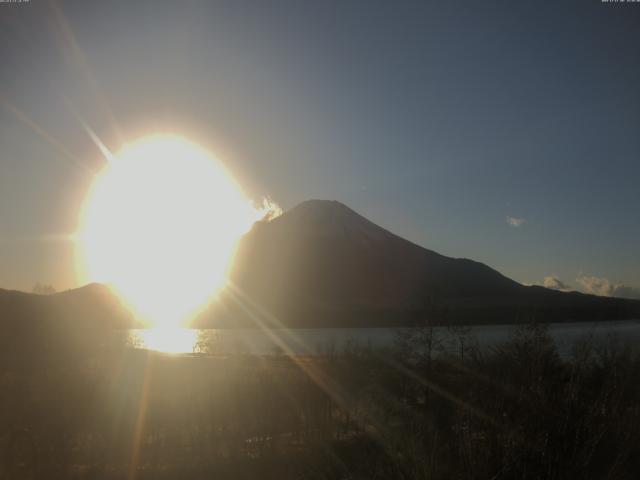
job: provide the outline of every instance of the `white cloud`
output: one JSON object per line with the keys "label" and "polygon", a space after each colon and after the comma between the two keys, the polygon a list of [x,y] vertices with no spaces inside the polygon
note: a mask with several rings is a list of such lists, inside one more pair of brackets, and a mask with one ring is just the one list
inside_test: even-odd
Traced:
{"label": "white cloud", "polygon": [[562,281],[555,275],[551,275],[544,278],[543,282],[543,286],[550,289],[562,291],[570,291],[575,290],[571,286],[567,284]]}
{"label": "white cloud", "polygon": [[580,275],[576,280],[582,289],[586,293],[603,296],[612,296],[613,286],[609,280],[605,278],[601,278],[593,276]]}
{"label": "white cloud", "polygon": [[576,290],[588,294],[610,297],[634,299],[640,299],[640,288],[633,287],[618,283],[612,283],[608,278],[594,276],[580,275],[576,278],[577,287],[575,288],[559,279],[556,275],[549,275],[543,279],[543,286],[550,289],[562,291],[572,291]]}
{"label": "white cloud", "polygon": [[281,207],[268,196],[262,198],[262,204],[256,207],[259,219],[267,222],[272,220],[282,215],[283,211]]}
{"label": "white cloud", "polygon": [[506,220],[507,224],[516,228],[521,226],[525,223],[525,219],[508,216],[507,215]]}
{"label": "white cloud", "polygon": [[592,276],[580,275],[576,280],[584,292],[596,295],[614,297],[636,299],[640,299],[640,289],[619,283],[614,283],[606,278]]}

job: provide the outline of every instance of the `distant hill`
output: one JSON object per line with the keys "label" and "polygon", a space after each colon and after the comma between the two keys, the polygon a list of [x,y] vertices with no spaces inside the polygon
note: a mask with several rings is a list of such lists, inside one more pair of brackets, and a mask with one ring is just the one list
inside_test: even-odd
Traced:
{"label": "distant hill", "polygon": [[105,286],[97,284],[91,284],[80,288],[50,295],[44,295],[5,290],[0,289],[0,327],[2,331],[0,338],[0,361],[5,369],[19,371],[40,371],[54,363],[61,362],[74,363],[81,353],[89,351],[112,338],[114,329],[134,327],[135,323],[132,316],[121,304],[118,298]]}
{"label": "distant hill", "polygon": [[5,325],[9,323],[50,322],[72,326],[77,329],[87,325],[94,327],[117,328],[128,328],[134,325],[134,320],[130,312],[124,308],[117,297],[104,285],[94,283],[79,288],[49,295],[43,295],[0,289],[0,317]]}
{"label": "distant hill", "polygon": [[640,302],[555,291],[539,287],[523,286],[484,264],[468,259],[447,257],[412,243],[378,226],[341,203],[334,201],[310,200],[302,203],[270,222],[258,222],[241,241],[231,274],[236,291],[223,294],[221,303],[203,315],[198,322],[204,325],[212,323],[235,324],[243,317],[247,325],[254,324],[247,312],[262,308],[261,319],[295,327],[318,326],[406,325],[430,321],[439,323],[458,322],[473,323],[581,320],[625,318],[640,318]]}

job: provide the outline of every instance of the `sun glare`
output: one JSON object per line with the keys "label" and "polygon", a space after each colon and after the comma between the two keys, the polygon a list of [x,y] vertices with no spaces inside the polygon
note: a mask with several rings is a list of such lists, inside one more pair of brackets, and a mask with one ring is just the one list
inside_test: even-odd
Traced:
{"label": "sun glare", "polygon": [[253,206],[218,160],[201,147],[181,137],[157,134],[127,145],[108,162],[94,181],[83,205],[78,234],[78,272],[82,281],[94,281],[110,284],[143,322],[150,326],[165,327],[185,326],[203,303],[214,295],[223,285],[237,241],[262,214]]}
{"label": "sun glare", "polygon": [[193,353],[195,345],[197,344],[199,331],[190,329],[180,328],[150,328],[152,329],[130,331],[130,340],[136,348],[140,348],[159,351],[172,354]]}

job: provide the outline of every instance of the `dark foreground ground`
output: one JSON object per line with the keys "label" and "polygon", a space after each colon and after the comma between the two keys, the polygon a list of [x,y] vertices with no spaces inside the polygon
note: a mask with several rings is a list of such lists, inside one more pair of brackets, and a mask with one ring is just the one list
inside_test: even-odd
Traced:
{"label": "dark foreground ground", "polygon": [[101,346],[99,339],[46,337],[46,341],[3,337],[0,368],[0,478],[47,479],[489,479],[640,478],[640,357],[612,340],[595,344],[585,337],[568,360],[560,359],[543,325],[523,326],[511,340],[490,351],[478,351],[464,328],[456,326],[457,356],[438,354],[440,346],[431,329],[423,328],[397,339],[397,348],[382,352],[353,345],[343,351],[312,358],[232,356],[224,357],[206,355],[173,356]]}

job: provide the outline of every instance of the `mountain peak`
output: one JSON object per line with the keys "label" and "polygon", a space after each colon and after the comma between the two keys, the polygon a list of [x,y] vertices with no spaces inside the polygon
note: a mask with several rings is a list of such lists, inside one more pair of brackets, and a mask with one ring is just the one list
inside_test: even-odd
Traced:
{"label": "mountain peak", "polygon": [[[303,202],[271,221],[263,224],[245,236],[236,256],[231,278],[250,296],[287,321],[305,322],[343,311],[346,321],[355,321],[348,316],[357,310],[365,317],[378,313],[383,316],[392,311],[400,317],[438,298],[498,297],[511,294],[520,286],[483,264],[446,257],[408,241],[377,225],[340,202],[314,199]],[[309,315],[309,320],[296,319]]]}
{"label": "mountain peak", "polygon": [[313,199],[309,199],[298,204],[287,212],[289,213],[300,212],[307,214],[315,212],[330,213],[338,213],[338,212],[355,214],[357,213],[341,202],[335,200]]}
{"label": "mountain peak", "polygon": [[272,221],[273,227],[289,231],[293,230],[323,235],[352,235],[365,233],[369,235],[379,235],[383,230],[341,202],[333,200],[310,199],[297,205]]}

